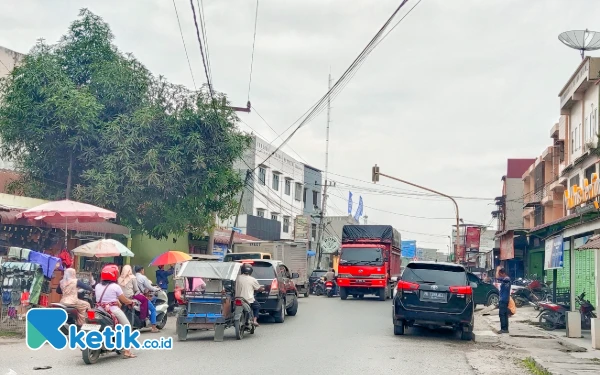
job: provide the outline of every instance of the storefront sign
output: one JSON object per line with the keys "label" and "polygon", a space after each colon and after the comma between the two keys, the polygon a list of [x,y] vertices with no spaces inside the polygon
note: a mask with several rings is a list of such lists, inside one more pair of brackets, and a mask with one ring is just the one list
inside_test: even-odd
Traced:
{"label": "storefront sign", "polygon": [[467,227],[466,230],[466,248],[471,252],[478,252],[480,247],[480,243],[481,229],[478,227]]}
{"label": "storefront sign", "polygon": [[564,203],[567,210],[571,210],[583,204],[593,200],[597,199],[600,194],[600,180],[597,173],[593,173],[591,179],[591,183],[586,179],[584,179],[583,188],[577,185],[573,185],[569,190],[565,190],[564,195]]}
{"label": "storefront sign", "polygon": [[323,240],[321,244],[322,251],[326,253],[332,253],[338,250],[340,245],[340,244],[337,238],[333,237],[328,237]]}
{"label": "storefront sign", "polygon": [[501,237],[500,250],[500,259],[505,260],[514,259],[514,236],[513,232],[508,232],[510,233],[505,234]]}
{"label": "storefront sign", "polygon": [[557,236],[552,238],[546,239],[545,244],[545,255],[544,268],[545,270],[563,268],[563,256],[564,252],[563,243],[563,236]]}

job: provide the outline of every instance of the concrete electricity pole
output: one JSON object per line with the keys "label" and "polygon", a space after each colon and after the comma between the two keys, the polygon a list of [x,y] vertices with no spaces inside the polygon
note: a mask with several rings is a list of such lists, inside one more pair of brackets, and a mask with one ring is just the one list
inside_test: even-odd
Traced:
{"label": "concrete electricity pole", "polygon": [[[322,240],[324,228],[324,217],[326,216],[327,200],[328,175],[328,167],[329,145],[330,116],[331,107],[330,104],[330,96],[328,96],[327,107],[327,116],[326,139],[325,181],[323,193],[322,205],[321,210],[319,228],[319,232],[317,244],[318,260],[317,264],[318,268],[321,268],[322,252],[321,242]],[[331,74],[329,74],[328,79],[328,91],[332,90],[331,89]]]}
{"label": "concrete electricity pole", "polygon": [[457,203],[454,198],[450,196],[434,190],[395,177],[388,175],[380,173],[379,168],[376,164],[372,169],[372,182],[376,184],[379,180],[379,176],[383,176],[392,179],[409,185],[415,187],[428,191],[441,196],[445,197],[449,199],[454,203],[456,212],[456,226],[457,230],[454,255],[455,255],[455,263],[459,263],[459,258],[458,260],[457,253],[459,248],[460,238],[460,231],[459,233],[460,224],[459,209]]}

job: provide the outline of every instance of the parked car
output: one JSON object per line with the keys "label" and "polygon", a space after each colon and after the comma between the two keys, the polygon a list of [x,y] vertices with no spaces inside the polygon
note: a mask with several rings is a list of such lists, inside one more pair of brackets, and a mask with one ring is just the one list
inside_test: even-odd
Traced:
{"label": "parked car", "polygon": [[420,261],[408,263],[397,285],[397,290],[393,302],[393,322],[395,335],[404,335],[406,327],[421,325],[433,328],[438,327],[449,327],[461,332],[462,340],[471,340],[474,323],[474,309],[473,292],[479,285],[474,282],[469,282],[468,273],[464,267],[457,264],[441,262],[427,262]]}
{"label": "parked car", "polygon": [[478,305],[483,305],[488,306],[493,305],[497,305],[499,300],[499,290],[491,283],[485,283],[484,281],[474,274],[469,272],[468,275],[469,281],[477,284],[477,288],[473,289],[473,297],[475,306]]}
{"label": "parked car", "polygon": [[291,316],[296,316],[298,309],[298,295],[294,280],[300,276],[296,273],[290,273],[289,268],[280,261],[272,260],[239,260],[238,262],[251,264],[253,268],[253,276],[261,285],[265,287],[265,291],[257,294],[256,299],[261,305],[260,314],[270,314],[274,319],[276,323],[283,323],[286,315]]}

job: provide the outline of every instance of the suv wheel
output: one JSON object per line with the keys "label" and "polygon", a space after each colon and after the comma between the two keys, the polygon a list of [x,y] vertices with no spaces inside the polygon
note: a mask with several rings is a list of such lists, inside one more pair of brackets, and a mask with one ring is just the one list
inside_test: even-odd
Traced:
{"label": "suv wheel", "polygon": [[285,319],[285,300],[282,300],[281,305],[279,310],[275,311],[272,315],[274,319],[275,323],[283,323]]}
{"label": "suv wheel", "polygon": [[394,324],[394,335],[404,335],[405,333],[405,327],[404,322],[400,322],[400,324],[398,325]]}
{"label": "suv wheel", "polygon": [[471,329],[470,326],[468,331],[464,331],[464,329],[461,333],[461,340],[468,341],[472,341],[473,338],[473,334]]}
{"label": "suv wheel", "polygon": [[298,308],[298,299],[296,298],[294,298],[292,305],[287,309],[286,310],[287,315],[290,316],[294,316],[297,314]]}

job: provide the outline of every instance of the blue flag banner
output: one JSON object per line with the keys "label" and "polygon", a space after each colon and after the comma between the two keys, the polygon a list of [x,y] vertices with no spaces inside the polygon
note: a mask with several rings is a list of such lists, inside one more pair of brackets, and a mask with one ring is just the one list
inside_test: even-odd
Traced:
{"label": "blue flag banner", "polygon": [[360,196],[359,201],[358,207],[356,212],[354,216],[354,218],[357,222],[362,215],[363,213],[363,201],[362,196]]}
{"label": "blue flag banner", "polygon": [[351,215],[353,207],[352,194],[352,192],[349,192],[348,205],[348,215]]}

